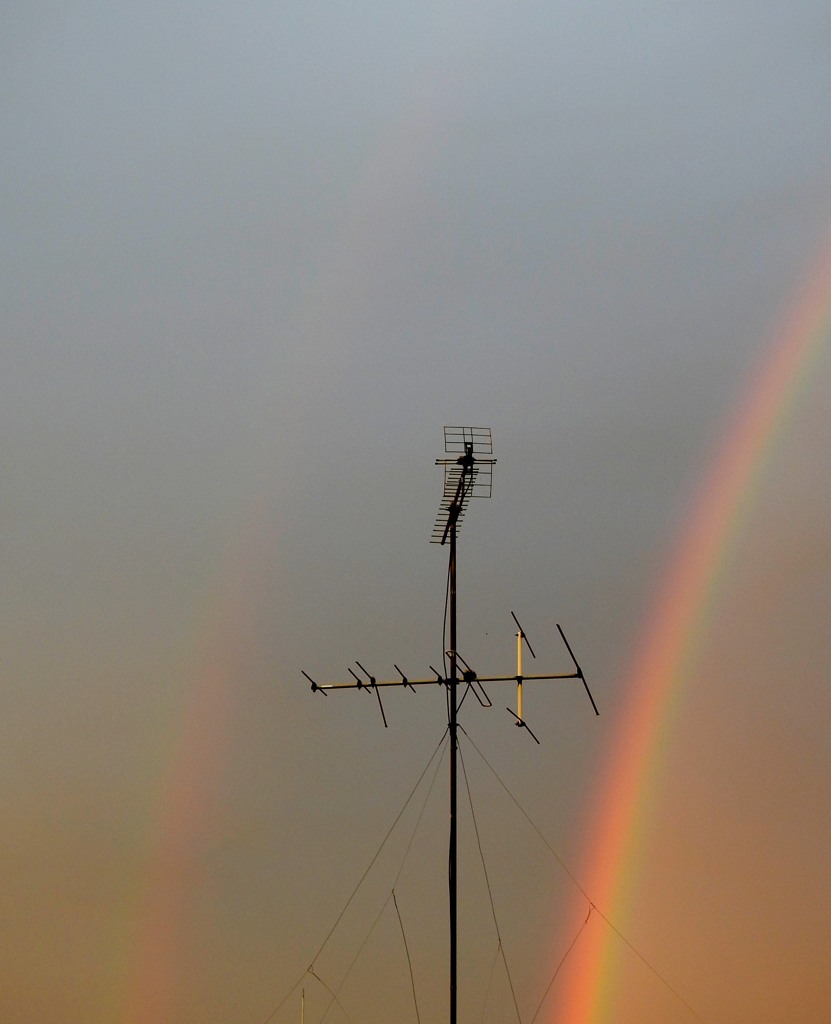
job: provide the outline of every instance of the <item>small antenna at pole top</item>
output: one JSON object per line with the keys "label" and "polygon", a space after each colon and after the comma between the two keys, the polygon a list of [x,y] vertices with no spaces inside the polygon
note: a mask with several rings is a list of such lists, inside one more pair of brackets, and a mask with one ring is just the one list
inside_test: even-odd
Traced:
{"label": "small antenna at pole top", "polygon": [[[444,426],[445,452],[450,455],[473,456],[473,466],[477,470],[471,492],[471,496],[482,497],[492,497],[492,467],[496,460],[492,458],[493,452],[491,429],[487,427]],[[463,459],[444,459],[435,462],[445,466],[445,475],[446,483],[452,467],[462,465]]]}
{"label": "small antenna at pole top", "polygon": [[492,493],[492,468],[497,459],[491,458],[493,451],[491,429],[486,427],[444,426],[445,452],[455,458],[437,459],[435,464],[444,466],[445,473],[443,498],[433,528],[431,543],[445,544],[451,527],[459,529],[470,497],[490,497]]}

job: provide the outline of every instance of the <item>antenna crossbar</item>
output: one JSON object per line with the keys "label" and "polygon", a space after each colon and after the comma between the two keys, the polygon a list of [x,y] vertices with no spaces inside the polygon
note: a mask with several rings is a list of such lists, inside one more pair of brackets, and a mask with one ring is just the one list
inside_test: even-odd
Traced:
{"label": "antenna crossbar", "polygon": [[[451,680],[438,675],[428,678],[416,679],[408,677],[404,679],[378,679],[370,683],[357,678],[352,682],[331,682],[319,683],[304,672],[302,673],[311,681],[311,690],[325,692],[334,690],[359,689],[370,691],[374,688],[385,687],[401,687],[414,688],[420,686],[448,685]],[[582,679],[582,674],[574,671],[567,673],[539,674],[521,676],[522,680],[559,680]],[[484,676],[476,674],[471,678],[480,683],[497,682],[517,682],[517,675]]]}

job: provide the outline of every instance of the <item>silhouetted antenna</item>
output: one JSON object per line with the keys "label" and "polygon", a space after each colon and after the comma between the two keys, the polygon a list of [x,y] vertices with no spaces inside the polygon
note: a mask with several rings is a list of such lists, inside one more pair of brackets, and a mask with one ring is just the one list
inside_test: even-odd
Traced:
{"label": "silhouetted antenna", "polygon": [[493,452],[490,428],[478,427],[444,427],[445,453],[458,456],[454,459],[438,459],[435,464],[444,466],[445,472],[443,496],[435,522],[431,539],[432,543],[446,544],[451,528],[459,529],[466,510],[468,500],[472,497],[490,497],[492,493],[492,468],[496,460],[491,457]]}
{"label": "silhouetted antenna", "polygon": [[[352,681],[320,683],[301,670],[314,692],[349,689],[370,690],[375,692],[384,726],[388,725],[380,693],[382,687],[405,687],[415,692],[417,687],[440,685],[448,691],[448,727],[450,747],[450,829],[449,875],[450,962],[450,1024],[456,1024],[457,1004],[457,768],[458,736],[457,713],[468,692],[472,691],[482,708],[493,707],[483,683],[515,682],[517,687],[517,712],[507,709],[514,718],[518,727],[524,728],[535,741],[540,742],[523,717],[523,683],[532,680],[581,680],[595,712],[599,713],[580,667],[561,628],[557,627],[574,665],[572,672],[523,675],[522,658],[523,642],[534,659],[535,653],[515,614],[511,611],[517,630],[517,670],[515,675],[480,676],[459,653],[457,643],[456,541],[470,497],[490,497],[492,493],[493,451],[490,428],[447,426],[444,430],[445,452],[451,458],[437,459],[435,464],[444,466],[444,490],[430,542],[449,546],[448,585],[449,646],[445,653],[447,660],[447,675],[430,666],[433,678],[410,678],[394,663],[399,678],[377,679],[358,661],[354,662],[362,675],[349,668]],[[458,690],[459,682],[466,685],[460,701]]]}

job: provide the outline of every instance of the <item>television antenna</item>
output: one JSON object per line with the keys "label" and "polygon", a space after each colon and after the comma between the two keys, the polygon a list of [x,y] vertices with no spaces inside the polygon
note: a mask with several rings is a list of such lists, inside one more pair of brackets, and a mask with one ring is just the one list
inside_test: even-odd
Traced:
{"label": "television antenna", "polygon": [[351,681],[319,683],[301,669],[313,691],[328,695],[329,691],[364,688],[375,694],[384,726],[388,727],[380,690],[386,687],[444,686],[448,695],[448,727],[450,748],[449,881],[450,964],[449,969],[449,1022],[453,1024],[457,1021],[457,785],[459,683],[466,685],[462,700],[470,688],[483,708],[493,706],[482,683],[516,682],[517,710],[506,709],[514,717],[517,727],[524,728],[538,745],[539,740],[523,717],[522,688],[526,681],[580,679],[596,715],[599,711],[574,653],[559,623],[557,628],[574,665],[574,671],[562,673],[523,674],[523,642],[533,658],[537,657],[516,615],[511,611],[517,630],[517,670],[515,675],[480,676],[459,653],[457,646],[457,611],[456,568],[457,537],[471,497],[490,497],[492,493],[493,453],[491,429],[483,427],[444,426],[445,454],[452,457],[435,460],[444,467],[444,491],[430,541],[441,546],[449,545],[448,584],[449,646],[444,652],[446,668],[443,674],[430,665],[434,677],[411,679],[394,663],[399,678],[377,679],[357,660],[355,664],[360,673],[349,667]]}

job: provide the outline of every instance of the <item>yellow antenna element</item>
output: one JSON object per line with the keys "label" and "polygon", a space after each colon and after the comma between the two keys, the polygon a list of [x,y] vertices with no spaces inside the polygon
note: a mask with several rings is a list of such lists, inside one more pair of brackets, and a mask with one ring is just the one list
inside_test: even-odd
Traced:
{"label": "yellow antenna element", "polygon": [[517,717],[519,721],[517,724],[522,721],[522,645],[523,635],[521,629],[516,632],[517,644]]}
{"label": "yellow antenna element", "polygon": [[527,727],[523,719],[522,712],[522,689],[523,679],[522,656],[522,645],[524,640],[533,658],[536,657],[534,652],[514,612],[511,610],[511,615],[517,627],[517,671],[516,675],[517,687],[517,702],[516,723],[518,727]]}

